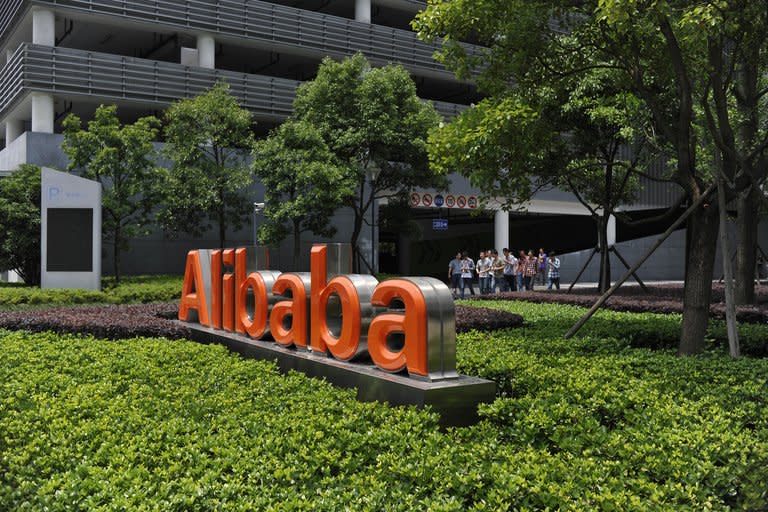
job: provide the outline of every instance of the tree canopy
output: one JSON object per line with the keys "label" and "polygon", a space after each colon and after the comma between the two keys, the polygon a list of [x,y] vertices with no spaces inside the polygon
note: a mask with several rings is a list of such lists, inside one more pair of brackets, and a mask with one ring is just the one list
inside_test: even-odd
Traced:
{"label": "tree canopy", "polygon": [[356,183],[347,166],[338,165],[335,156],[328,147],[318,129],[304,121],[288,121],[276,128],[268,138],[257,142],[253,154],[252,169],[265,187],[265,207],[262,213],[266,222],[260,226],[258,233],[259,242],[265,244],[278,243],[291,234],[294,242],[294,267],[298,265],[301,232],[310,232],[318,236],[332,237],[337,229],[329,223],[336,210],[352,196]]}
{"label": "tree canopy", "polygon": [[246,159],[255,144],[252,129],[254,123],[251,113],[239,105],[235,97],[231,95],[227,84],[219,83],[207,92],[196,97],[177,101],[166,111],[164,135],[166,140],[165,154],[173,163],[164,173],[162,186],[165,199],[159,215],[160,224],[171,233],[184,232],[194,236],[200,236],[215,224],[218,228],[219,247],[225,246],[227,230],[240,229],[250,220],[252,205],[245,190],[254,182]]}
{"label": "tree canopy", "polygon": [[153,208],[156,203],[156,185],[159,173],[155,166],[155,152],[153,144],[159,129],[159,121],[154,117],[144,117],[131,124],[122,124],[117,115],[117,107],[113,105],[101,105],[97,109],[93,118],[84,130],[79,116],[70,113],[63,121],[64,137],[62,148],[69,159],[68,170],[78,170],[83,177],[99,182],[102,187],[102,228],[105,240],[113,245],[113,269],[117,282],[120,277],[120,253],[129,249],[130,239],[144,233],[152,218]]}
{"label": "tree canopy", "polygon": [[[643,130],[652,148],[669,161],[671,179],[692,202],[711,192],[717,174],[722,170],[733,185],[731,194],[748,188],[737,183],[739,176],[754,187],[764,173],[745,170],[748,158],[739,163],[728,143],[726,118],[743,119],[737,107],[738,78],[751,62],[760,67],[765,49],[765,9],[744,0],[698,2],[615,0],[568,2],[540,0],[432,0],[413,23],[423,39],[443,38],[444,46],[438,58],[461,77],[475,80],[489,98],[457,120],[470,128],[459,133],[473,138],[479,144],[471,148],[481,154],[480,145],[503,144],[522,154],[521,164],[500,166],[501,173],[527,169],[535,174],[541,167],[527,165],[526,158],[538,163],[542,148],[513,148],[525,131],[546,127],[546,113],[537,98],[547,98],[548,91],[576,90],[597,75],[605,78],[598,99],[619,98],[638,102],[639,112],[648,112],[648,130]],[[696,353],[703,349],[708,315],[718,222],[717,209],[709,200],[689,218],[685,302],[680,354]],[[759,136],[742,138],[742,145],[751,148],[746,155],[760,161],[766,145],[759,142],[764,131]],[[469,55],[459,42],[470,38],[486,46],[486,50]],[[501,128],[486,135],[474,129],[485,123]],[[753,100],[751,113],[763,112]],[[493,181],[484,176],[478,183],[488,185]],[[766,73],[757,72],[759,82]]]}
{"label": "tree canopy", "polygon": [[354,213],[353,228],[350,241],[357,256],[364,260],[359,250],[358,241],[367,214],[376,200],[404,195],[413,187],[430,187],[443,185],[444,179],[429,168],[427,157],[427,137],[429,130],[437,125],[440,119],[433,106],[416,95],[416,86],[406,70],[400,65],[389,65],[374,69],[360,53],[341,61],[324,58],[316,78],[299,86],[294,106],[294,119],[305,121],[317,128],[339,164],[346,168],[355,185],[355,192],[345,203]]}
{"label": "tree canopy", "polygon": [[0,224],[3,228],[3,236],[0,240],[0,270],[15,270],[27,285],[39,285],[41,276],[41,249],[40,245],[41,227],[41,173],[39,167],[23,163],[10,177],[0,178]]}

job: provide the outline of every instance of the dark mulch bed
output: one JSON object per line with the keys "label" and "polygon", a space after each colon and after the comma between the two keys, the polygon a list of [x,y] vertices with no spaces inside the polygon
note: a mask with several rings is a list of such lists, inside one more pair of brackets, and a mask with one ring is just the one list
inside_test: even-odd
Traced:
{"label": "dark mulch bed", "polygon": [[[90,334],[100,338],[113,339],[122,339],[136,337],[164,337],[172,339],[190,338],[190,331],[185,327],[170,321],[177,316],[178,305],[174,303],[160,303],[155,304],[87,306],[18,311],[0,311],[0,328],[38,332],[50,331],[60,333]],[[520,315],[481,307],[456,306],[456,332],[465,332],[471,330],[490,330],[521,326],[524,321]]]}
{"label": "dark mulch bed", "polygon": [[[683,308],[682,302],[683,292],[682,285],[649,285],[647,293],[638,286],[623,286],[606,303],[604,307],[612,310],[630,312],[681,313]],[[600,295],[594,289],[576,288],[569,294],[564,289],[558,292],[545,290],[526,292],[508,292],[474,297],[475,300],[521,300],[539,303],[556,303],[590,307],[599,299]],[[739,321],[747,323],[768,323],[768,286],[759,286],[757,290],[757,305],[749,306],[738,306],[737,317]],[[724,285],[715,283],[713,287],[712,305],[710,309],[712,318],[725,319]]]}

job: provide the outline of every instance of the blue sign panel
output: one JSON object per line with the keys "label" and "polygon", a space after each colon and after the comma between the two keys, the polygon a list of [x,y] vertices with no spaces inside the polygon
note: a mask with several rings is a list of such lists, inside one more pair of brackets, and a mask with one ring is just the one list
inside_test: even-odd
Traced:
{"label": "blue sign panel", "polygon": [[442,207],[444,203],[444,197],[440,194],[439,194],[434,197],[434,203],[436,207]]}
{"label": "blue sign panel", "polygon": [[433,230],[438,231],[447,231],[448,229],[448,220],[446,219],[433,219],[432,222],[432,226]]}

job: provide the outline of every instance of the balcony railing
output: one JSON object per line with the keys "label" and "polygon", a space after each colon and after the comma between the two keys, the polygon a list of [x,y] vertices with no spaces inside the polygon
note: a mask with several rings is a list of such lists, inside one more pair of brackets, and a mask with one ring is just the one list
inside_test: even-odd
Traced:
{"label": "balcony railing", "polygon": [[[122,101],[164,107],[179,99],[198,95],[219,81],[226,81],[242,106],[252,111],[258,119],[280,121],[290,115],[296,90],[301,82],[280,78],[187,66],[171,63],[56,47],[25,44],[18,48],[7,65],[0,72],[0,118],[1,120],[28,91],[48,92],[65,97],[79,96],[92,98],[96,101]],[[453,117],[466,107],[449,103],[435,102],[435,107],[445,117]]]}
{"label": "balcony railing", "polygon": [[[310,53],[318,56],[329,55],[340,57],[360,52],[376,63],[399,62],[416,74],[421,70],[453,77],[444,67],[432,58],[439,45],[423,43],[410,31],[357,22],[350,19],[254,0],[0,0],[0,21],[13,18],[17,12],[31,4],[51,7],[63,12],[68,11],[164,26],[174,30],[188,30],[195,33],[206,32],[223,37],[249,40],[256,46],[289,52]],[[470,54],[479,51],[477,47],[465,45]],[[0,42],[7,36],[0,24]]]}

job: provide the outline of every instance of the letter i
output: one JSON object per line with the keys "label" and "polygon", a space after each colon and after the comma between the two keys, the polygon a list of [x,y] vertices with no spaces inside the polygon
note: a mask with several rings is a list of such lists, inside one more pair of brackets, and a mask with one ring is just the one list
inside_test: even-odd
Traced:
{"label": "letter i", "polygon": [[[234,331],[235,295],[235,275],[229,272],[224,274],[222,278],[223,296],[222,307],[223,315],[223,319],[222,323],[223,329],[230,332]],[[234,269],[235,265],[235,251],[232,249],[227,249],[223,251],[222,261],[224,265],[228,266]]]}

